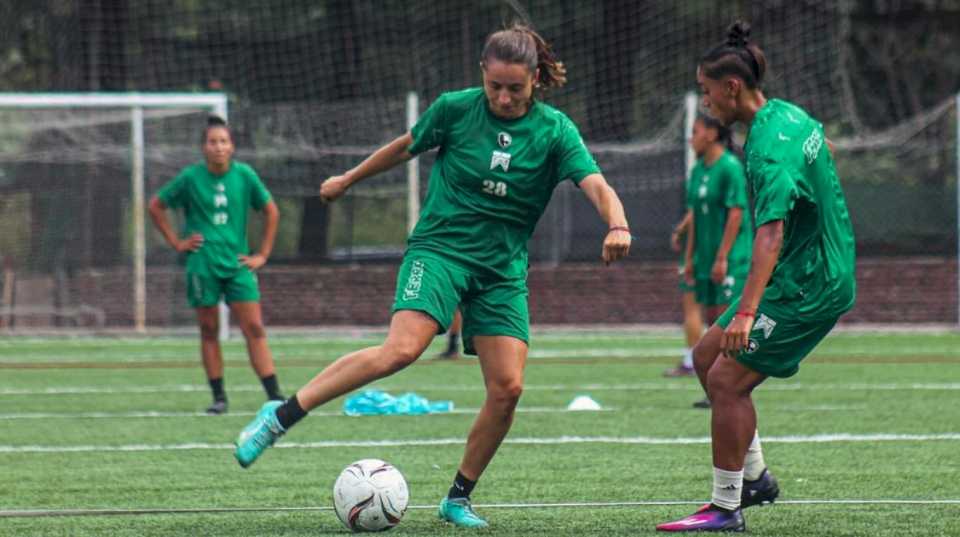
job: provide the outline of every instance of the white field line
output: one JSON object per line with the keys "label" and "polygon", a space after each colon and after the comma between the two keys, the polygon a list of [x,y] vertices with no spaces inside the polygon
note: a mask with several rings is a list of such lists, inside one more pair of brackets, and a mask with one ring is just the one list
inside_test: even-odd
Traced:
{"label": "white field line", "polygon": [[[37,388],[0,387],[0,396],[128,394],[175,393],[208,392],[210,388],[204,385],[180,384],[149,386],[68,386]],[[760,387],[761,392],[771,391],[960,391],[960,382],[930,383],[826,383],[804,382],[771,382]],[[667,380],[660,382],[614,384],[596,383],[574,384],[529,384],[524,386],[524,391],[691,391],[700,392],[701,388],[693,382],[679,382]],[[471,385],[418,385],[414,387],[398,385],[372,385],[369,387],[397,393],[414,390],[421,392],[482,392],[483,388],[479,382]],[[228,387],[230,392],[261,392],[263,388],[257,385],[237,385]]]}
{"label": "white field line", "polygon": [[[333,507],[325,506],[302,506],[300,507],[241,507],[159,508],[95,509],[38,509],[0,510],[0,518],[27,517],[96,516],[219,513],[274,512],[315,512],[334,511]],[[599,508],[701,505],[709,500],[652,500],[646,501],[609,502],[515,503],[473,504],[475,508],[490,509],[561,508]],[[792,505],[799,506],[824,505],[960,505],[960,499],[922,500],[880,499],[835,499],[831,500],[778,500],[777,505]],[[407,506],[411,510],[436,510],[436,504]]]}
{"label": "white field line", "polygon": [[[142,352],[125,352],[125,357],[102,360],[91,360],[88,355],[71,356],[60,353],[43,354],[33,353],[23,356],[0,356],[0,363],[29,363],[33,361],[48,363],[61,363],[92,362],[100,364],[114,363],[118,364],[149,363],[165,360],[192,360],[196,350],[192,349],[181,351],[173,350],[169,352],[146,351]],[[681,356],[683,349],[672,346],[659,348],[639,347],[633,348],[584,349],[531,349],[527,356],[532,359],[549,358],[649,358],[669,356]],[[290,350],[274,349],[274,357],[281,362],[285,358],[312,358],[320,360],[334,359],[344,354],[342,349],[317,349]],[[238,356],[235,361],[241,361]],[[469,357],[464,360],[474,359]]]}
{"label": "white field line", "polygon": [[[169,418],[192,418],[196,417],[209,418],[219,418],[201,411],[189,412],[163,411],[130,411],[126,412],[100,412],[54,413],[41,412],[31,413],[14,413],[0,414],[0,420],[43,419],[124,419]],[[515,411],[519,413],[570,413],[615,412],[616,408],[604,408],[596,410],[570,410],[559,407],[526,407],[520,406]],[[449,412],[440,412],[423,415],[466,414],[473,415],[479,412],[479,408],[455,408]],[[319,417],[367,417],[365,416],[348,416],[342,412],[328,411],[311,411],[310,416]],[[256,415],[255,411],[229,411],[229,416],[247,417]]]}
{"label": "white field line", "polygon": [[[0,445],[0,453],[16,453],[145,452],[199,450],[232,450],[235,446],[225,443],[183,443],[177,444],[84,445],[60,446],[26,445]],[[797,435],[763,437],[764,444],[776,443],[793,444],[822,443],[905,442],[960,441],[960,433],[920,434],[897,434],[885,433],[867,434],[836,433],[804,436]],[[530,437],[506,438],[503,443],[521,445],[557,445],[580,444],[636,445],[666,445],[670,446],[708,444],[712,441],[709,437],[685,437],[669,438],[664,437],[563,436],[539,438]],[[331,441],[309,442],[283,442],[276,444],[275,448],[288,449],[360,448],[375,447],[409,447],[461,445],[466,441],[462,438],[437,438],[432,439]]]}

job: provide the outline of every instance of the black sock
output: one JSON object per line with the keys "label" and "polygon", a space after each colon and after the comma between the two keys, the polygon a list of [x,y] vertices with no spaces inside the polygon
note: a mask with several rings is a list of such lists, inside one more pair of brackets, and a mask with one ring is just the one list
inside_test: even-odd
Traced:
{"label": "black sock", "polygon": [[476,484],[476,481],[472,481],[465,477],[462,473],[458,471],[452,486],[448,493],[448,498],[452,499],[459,498],[469,498],[470,495]]}
{"label": "black sock", "polygon": [[450,354],[459,353],[459,341],[460,337],[459,334],[450,334],[448,341],[448,347],[446,353]]}
{"label": "black sock", "polygon": [[261,382],[269,400],[283,400],[283,397],[280,393],[277,379],[275,374],[267,377],[261,378]]}
{"label": "black sock", "polygon": [[222,377],[214,379],[208,379],[209,384],[211,388],[214,400],[217,401],[226,401],[226,397],[223,385],[224,382]]}
{"label": "black sock", "polygon": [[295,394],[283,404],[277,408],[276,413],[278,421],[283,428],[287,430],[307,415],[307,411],[302,408]]}

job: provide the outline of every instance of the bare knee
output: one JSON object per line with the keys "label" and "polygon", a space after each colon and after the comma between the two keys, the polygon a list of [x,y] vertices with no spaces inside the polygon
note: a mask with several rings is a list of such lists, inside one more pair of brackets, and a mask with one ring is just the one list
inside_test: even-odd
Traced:
{"label": "bare knee", "polygon": [[202,340],[209,341],[218,341],[219,323],[215,320],[201,320],[199,323],[200,335]]}
{"label": "bare knee", "polygon": [[516,407],[522,394],[523,388],[522,381],[518,379],[494,384],[488,385],[487,390],[487,399],[498,408],[507,413],[511,413]]}
{"label": "bare knee", "polygon": [[265,328],[262,322],[245,322],[241,324],[241,330],[245,338],[249,340],[254,339],[261,339],[266,337],[266,333]]}
{"label": "bare knee", "polygon": [[694,367],[698,375],[702,378],[706,378],[707,375],[717,356],[712,346],[704,344],[703,338],[693,349],[693,357]]}
{"label": "bare knee", "polygon": [[422,353],[422,349],[412,343],[395,343],[382,345],[379,362],[387,375],[403,369],[417,360]]}

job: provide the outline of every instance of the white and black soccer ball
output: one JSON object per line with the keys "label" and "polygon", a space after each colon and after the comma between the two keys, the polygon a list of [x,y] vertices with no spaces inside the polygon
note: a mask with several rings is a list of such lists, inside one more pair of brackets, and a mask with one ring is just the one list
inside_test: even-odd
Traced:
{"label": "white and black soccer ball", "polygon": [[393,465],[378,459],[363,459],[348,465],[341,473],[335,482],[333,490],[335,511],[341,522],[349,529],[356,532],[389,530],[400,522],[407,508],[409,497],[408,486],[403,476]]}

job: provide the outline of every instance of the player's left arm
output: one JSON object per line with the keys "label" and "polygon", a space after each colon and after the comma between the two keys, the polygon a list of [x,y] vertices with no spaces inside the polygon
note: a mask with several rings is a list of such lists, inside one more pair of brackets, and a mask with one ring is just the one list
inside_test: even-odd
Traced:
{"label": "player's left arm", "polygon": [[278,227],[279,217],[279,210],[274,200],[270,199],[263,207],[264,219],[264,223],[263,236],[260,247],[256,253],[248,256],[244,255],[239,256],[240,262],[245,265],[251,270],[256,270],[262,267],[266,262],[272,252]]}
{"label": "player's left arm", "polygon": [[604,240],[602,254],[603,261],[607,264],[622,258],[628,254],[632,239],[622,203],[614,190],[600,173],[591,173],[579,182],[579,186],[584,193],[595,207],[603,220],[607,223],[609,230]]}
{"label": "player's left arm", "polygon": [[711,270],[711,280],[717,284],[721,284],[728,271],[728,255],[739,232],[743,217],[743,208],[739,207],[731,207],[727,209],[727,217],[721,242],[715,255],[714,263]]}
{"label": "player's left arm", "polygon": [[784,220],[774,220],[764,224],[757,229],[754,240],[750,270],[742,293],[737,312],[721,337],[721,351],[729,356],[733,356],[747,347],[757,309],[778,260],[783,241]]}

